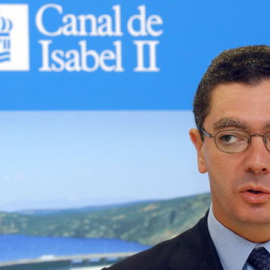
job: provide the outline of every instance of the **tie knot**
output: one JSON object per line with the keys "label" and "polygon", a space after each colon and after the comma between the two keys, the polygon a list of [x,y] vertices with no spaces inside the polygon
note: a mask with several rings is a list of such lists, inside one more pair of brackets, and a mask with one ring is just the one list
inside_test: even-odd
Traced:
{"label": "tie knot", "polygon": [[256,270],[270,270],[270,255],[268,251],[263,247],[258,247],[260,248],[254,248],[248,258],[248,263],[254,267],[255,269]]}

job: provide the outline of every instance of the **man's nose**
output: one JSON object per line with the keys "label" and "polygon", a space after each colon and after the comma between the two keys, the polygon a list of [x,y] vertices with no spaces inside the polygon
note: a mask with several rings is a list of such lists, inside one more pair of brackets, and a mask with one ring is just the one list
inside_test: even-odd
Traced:
{"label": "man's nose", "polygon": [[262,137],[252,137],[251,143],[246,151],[245,166],[244,164],[245,170],[252,172],[256,174],[265,174],[270,172],[270,152],[266,147],[262,139]]}

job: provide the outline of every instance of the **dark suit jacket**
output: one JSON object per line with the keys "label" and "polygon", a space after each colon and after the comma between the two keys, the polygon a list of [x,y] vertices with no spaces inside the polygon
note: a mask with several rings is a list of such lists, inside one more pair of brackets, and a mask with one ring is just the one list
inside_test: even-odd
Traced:
{"label": "dark suit jacket", "polygon": [[201,219],[194,227],[172,239],[161,243],[145,251],[132,256],[106,269],[111,270],[221,270],[223,269],[214,245],[209,234],[207,223],[207,215]]}

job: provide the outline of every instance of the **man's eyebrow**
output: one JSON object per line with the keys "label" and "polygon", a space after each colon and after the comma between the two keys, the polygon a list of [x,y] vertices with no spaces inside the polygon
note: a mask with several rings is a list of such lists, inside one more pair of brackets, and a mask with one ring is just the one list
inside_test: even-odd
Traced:
{"label": "man's eyebrow", "polygon": [[[235,127],[244,129],[248,129],[248,126],[242,122],[238,121],[240,120],[229,118],[222,118],[217,122],[213,124],[213,129],[216,131],[222,129],[220,128],[231,127]],[[269,126],[270,128],[270,124],[269,122]]]}

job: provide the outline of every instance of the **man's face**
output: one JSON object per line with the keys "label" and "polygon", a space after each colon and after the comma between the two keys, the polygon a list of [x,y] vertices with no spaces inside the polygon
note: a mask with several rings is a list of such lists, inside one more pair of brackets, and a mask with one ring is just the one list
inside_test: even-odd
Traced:
{"label": "man's face", "polygon": [[[242,232],[246,228],[250,228],[270,226],[270,153],[266,148],[261,137],[253,137],[250,145],[244,152],[231,154],[222,152],[216,146],[215,139],[205,136],[203,143],[197,130],[194,129],[189,132],[197,151],[199,172],[203,173],[208,172],[209,176],[212,199],[213,211],[216,218],[224,225],[230,229],[241,235],[246,234]],[[250,134],[264,134],[270,131],[270,79],[253,86],[238,83],[222,84],[217,86],[212,93],[210,113],[206,118],[203,125],[204,129],[209,133],[215,134],[220,131],[225,130],[239,130],[248,132]]]}

